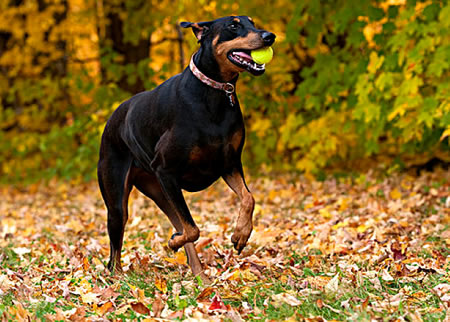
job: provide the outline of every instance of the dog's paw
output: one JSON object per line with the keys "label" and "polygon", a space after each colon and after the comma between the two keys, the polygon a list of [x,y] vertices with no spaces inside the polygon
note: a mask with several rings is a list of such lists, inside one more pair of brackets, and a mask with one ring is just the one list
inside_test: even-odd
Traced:
{"label": "dog's paw", "polygon": [[252,231],[252,226],[250,225],[239,229],[237,228],[231,238],[231,240],[235,248],[237,251],[239,255],[245,247],[250,236]]}
{"label": "dog's paw", "polygon": [[200,232],[198,228],[194,227],[187,235],[185,231],[183,234],[179,232],[174,233],[168,243],[168,245],[173,251],[177,251],[179,248],[183,247],[186,243],[191,242],[195,242],[199,237]]}
{"label": "dog's paw", "polygon": [[176,252],[180,248],[184,245],[183,241],[179,238],[183,236],[183,234],[179,232],[175,232],[171,237],[168,243],[168,245],[172,250]]}
{"label": "dog's paw", "polygon": [[182,238],[181,239],[182,235],[178,235],[176,236],[171,236],[173,237],[169,240],[168,245],[174,252],[176,252],[186,243]]}
{"label": "dog's paw", "polygon": [[107,269],[110,271],[111,275],[115,275],[116,274],[120,275],[124,273],[123,272],[120,261],[118,262],[114,261],[110,261],[107,266]]}

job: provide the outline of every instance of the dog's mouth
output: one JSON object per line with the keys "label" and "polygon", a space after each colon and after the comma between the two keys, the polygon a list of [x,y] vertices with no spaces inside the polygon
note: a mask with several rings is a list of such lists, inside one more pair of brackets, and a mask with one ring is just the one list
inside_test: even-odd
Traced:
{"label": "dog's mouth", "polygon": [[234,64],[239,67],[246,70],[252,74],[256,76],[262,75],[265,71],[265,64],[259,64],[254,62],[250,54],[251,52],[250,50],[240,49],[234,49],[227,53],[228,59]]}

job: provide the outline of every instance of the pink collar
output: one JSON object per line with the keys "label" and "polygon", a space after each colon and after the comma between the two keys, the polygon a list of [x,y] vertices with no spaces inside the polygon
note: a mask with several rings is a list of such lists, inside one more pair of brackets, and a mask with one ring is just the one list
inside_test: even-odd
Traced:
{"label": "pink collar", "polygon": [[194,62],[194,54],[191,58],[189,67],[193,74],[202,82],[207,85],[216,89],[222,90],[224,91],[231,97],[235,90],[234,85],[230,83],[223,83],[215,81],[203,74],[197,67]]}

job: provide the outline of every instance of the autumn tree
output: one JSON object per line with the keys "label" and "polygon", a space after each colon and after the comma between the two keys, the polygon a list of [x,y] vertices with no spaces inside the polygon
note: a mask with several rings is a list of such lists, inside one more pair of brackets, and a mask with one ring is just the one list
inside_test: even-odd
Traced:
{"label": "autumn tree", "polygon": [[100,52],[101,56],[101,72],[104,83],[114,79],[120,88],[131,93],[137,93],[145,90],[143,75],[138,71],[147,68],[150,52],[152,24],[151,17],[153,11],[151,2],[141,0],[137,1],[121,0],[119,1],[101,1],[101,9],[97,1],[97,15],[99,16],[97,29],[98,31]]}
{"label": "autumn tree", "polygon": [[1,0],[0,5],[0,171],[3,181],[30,180],[54,176],[90,178],[94,177],[100,136],[107,118],[120,103],[134,93],[150,89],[186,67],[189,57],[198,47],[198,43],[189,31],[176,28],[180,21],[204,21],[231,14],[245,14],[253,17],[258,25],[277,34],[274,59],[268,66],[264,76],[256,78],[244,73],[238,83],[238,91],[248,130],[245,163],[256,168],[263,164],[270,168],[305,171],[313,174],[335,166],[348,170],[373,158],[379,158],[388,165],[406,166],[435,157],[448,162],[450,125],[449,83],[450,65],[450,6],[447,1],[343,1],[325,2],[317,0],[237,3],[230,0],[215,2],[185,0],[174,3],[168,0],[153,2],[125,0],[103,1],[81,0]]}
{"label": "autumn tree", "polygon": [[1,110],[0,123],[1,158],[3,173],[21,172],[24,176],[26,171],[37,171],[44,167],[48,166],[41,155],[39,146],[42,138],[53,128],[65,125],[65,117],[71,103],[69,93],[69,85],[66,80],[68,71],[67,66],[66,19],[68,11],[68,2],[64,0],[60,1],[26,1],[2,1],[0,15],[0,68],[3,72],[0,76],[0,106]]}

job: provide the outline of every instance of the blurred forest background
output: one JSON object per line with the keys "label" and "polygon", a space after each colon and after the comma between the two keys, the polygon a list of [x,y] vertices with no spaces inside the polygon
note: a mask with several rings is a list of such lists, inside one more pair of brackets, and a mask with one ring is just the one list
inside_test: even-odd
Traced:
{"label": "blurred forest background", "polygon": [[171,76],[182,71],[198,45],[190,30],[182,30],[177,26],[180,21],[205,21],[232,14],[250,15],[258,25],[277,34],[274,59],[267,67],[266,75],[257,78],[243,73],[237,87],[247,124],[247,140],[244,162],[250,169],[264,166],[269,170],[298,170],[318,175],[326,168],[351,170],[375,160],[391,167],[403,167],[437,158],[448,162],[450,127],[450,5],[447,0],[435,1],[386,0],[382,1],[340,0],[333,1],[300,0],[207,1],[203,0],[0,0],[0,181],[5,182],[27,182],[50,177],[94,178],[101,133],[107,119],[120,102],[138,92],[151,89]]}

